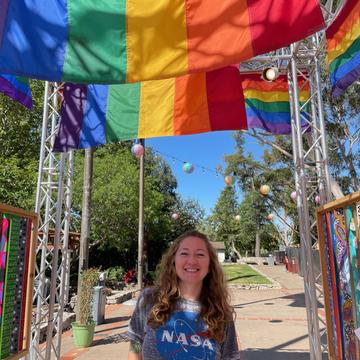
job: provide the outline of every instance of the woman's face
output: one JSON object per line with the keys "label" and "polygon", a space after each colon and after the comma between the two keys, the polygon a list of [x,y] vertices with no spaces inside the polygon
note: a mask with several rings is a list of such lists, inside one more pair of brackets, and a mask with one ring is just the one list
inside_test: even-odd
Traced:
{"label": "woman's face", "polygon": [[209,271],[210,257],[205,241],[199,237],[190,236],[183,239],[180,244],[178,249],[175,254],[175,267],[176,273],[180,281],[180,284],[191,285],[201,285],[203,280]]}

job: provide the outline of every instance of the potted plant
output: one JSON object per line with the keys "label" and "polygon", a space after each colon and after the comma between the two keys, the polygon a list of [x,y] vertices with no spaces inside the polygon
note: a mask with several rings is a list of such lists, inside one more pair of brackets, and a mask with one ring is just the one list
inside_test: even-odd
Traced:
{"label": "potted plant", "polygon": [[77,301],[78,321],[72,323],[72,327],[75,346],[80,347],[88,347],[92,344],[94,333],[95,324],[92,318],[92,310],[93,288],[97,284],[99,277],[99,272],[96,268],[93,268],[82,271],[81,275],[81,286],[78,292]]}

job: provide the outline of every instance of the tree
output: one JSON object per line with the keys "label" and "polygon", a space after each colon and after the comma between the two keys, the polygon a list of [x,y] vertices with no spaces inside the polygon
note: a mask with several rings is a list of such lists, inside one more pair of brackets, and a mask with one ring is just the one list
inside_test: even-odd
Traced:
{"label": "tree", "polygon": [[219,197],[211,215],[208,220],[212,231],[211,232],[215,240],[224,242],[226,250],[227,255],[231,254],[232,243],[237,235],[238,233],[238,229],[237,222],[235,218],[238,212],[238,205],[236,192],[234,186],[227,186],[221,193]]}
{"label": "tree", "polygon": [[242,133],[238,132],[235,134],[236,146],[235,154],[225,156],[228,165],[226,171],[228,173],[233,173],[235,176],[238,184],[248,202],[251,201],[251,207],[256,211],[252,214],[253,220],[251,233],[255,235],[255,256],[260,257],[262,227],[264,226],[263,217],[270,213],[272,207],[277,205],[274,202],[270,203],[267,198],[259,194],[259,189],[261,185],[268,184],[272,189],[277,187],[276,183],[278,171],[279,169],[275,172],[270,169],[265,162],[260,163],[254,159],[251,153],[246,155],[244,151],[244,145],[245,141]]}
{"label": "tree", "polygon": [[[104,146],[95,150],[94,157],[91,230],[90,235],[90,266],[101,266],[105,268],[110,266],[121,265],[127,268],[135,267],[137,247],[138,199],[139,164],[137,159],[132,156],[130,151],[131,143],[122,143]],[[177,183],[169,167],[162,158],[155,156],[151,149],[147,147],[146,152],[144,194],[145,230],[147,237],[147,247],[149,267],[154,268],[167,245],[177,235],[188,228],[193,228],[200,220],[202,210],[193,203],[181,199],[176,192]],[[83,154],[79,151],[76,155],[76,165],[74,187],[73,212],[80,214],[83,176]],[[180,220],[181,228],[171,218],[171,214],[174,208],[178,208],[182,215]]]}
{"label": "tree", "polygon": [[0,202],[30,210],[34,210],[37,179],[38,164],[40,145],[42,117],[43,95],[43,82],[37,81],[31,81],[31,87],[33,95],[33,102],[34,106],[33,110],[29,110],[4,95],[0,94],[0,141],[1,145],[0,150],[0,160],[1,164],[0,177]]}

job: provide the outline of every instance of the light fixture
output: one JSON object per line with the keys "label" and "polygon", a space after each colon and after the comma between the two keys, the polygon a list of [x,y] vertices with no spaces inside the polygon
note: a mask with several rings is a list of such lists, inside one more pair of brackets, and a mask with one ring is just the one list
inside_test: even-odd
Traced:
{"label": "light fixture", "polygon": [[273,66],[271,67],[265,68],[262,73],[262,76],[261,76],[264,81],[271,82],[277,79],[279,75],[279,71],[277,67]]}

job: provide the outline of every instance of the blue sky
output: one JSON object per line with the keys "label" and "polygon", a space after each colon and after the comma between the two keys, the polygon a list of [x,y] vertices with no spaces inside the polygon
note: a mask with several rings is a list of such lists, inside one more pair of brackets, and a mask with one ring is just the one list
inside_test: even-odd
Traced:
{"label": "blue sky", "polygon": [[[226,166],[224,159],[225,155],[234,153],[235,149],[235,143],[232,130],[186,136],[167,137],[150,139],[146,139],[146,146],[150,146],[160,154],[167,162],[171,166],[172,170],[178,181],[178,191],[185,199],[189,198],[196,199],[208,214],[215,205],[218,198],[221,192],[225,186],[224,179],[221,175],[216,175],[216,166],[221,165],[224,169]],[[182,165],[185,160],[195,165],[195,171],[191,174],[187,174],[183,172]],[[255,142],[247,137],[248,139],[246,147],[246,151],[254,151],[259,148],[259,145],[255,145]]]}

